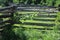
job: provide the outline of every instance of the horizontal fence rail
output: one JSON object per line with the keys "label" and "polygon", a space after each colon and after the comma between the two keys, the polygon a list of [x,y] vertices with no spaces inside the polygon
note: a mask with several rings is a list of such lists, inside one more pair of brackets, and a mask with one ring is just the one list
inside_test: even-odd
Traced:
{"label": "horizontal fence rail", "polygon": [[16,10],[23,11],[31,11],[44,12],[59,12],[58,7],[54,7],[44,6],[36,6],[38,7],[31,6],[27,7],[29,6],[21,7],[23,6],[9,6],[7,7],[0,8],[0,12],[13,12],[9,9],[13,9],[11,8],[15,7]]}
{"label": "horizontal fence rail", "polygon": [[58,9],[54,8],[47,8],[43,7],[45,8],[41,7],[18,7],[17,10],[24,11],[33,11],[37,12],[35,11],[40,12],[58,12]]}

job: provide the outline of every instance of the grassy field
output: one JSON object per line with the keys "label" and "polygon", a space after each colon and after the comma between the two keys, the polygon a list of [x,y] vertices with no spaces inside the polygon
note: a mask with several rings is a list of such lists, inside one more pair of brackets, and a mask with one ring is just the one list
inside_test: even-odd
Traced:
{"label": "grassy field", "polygon": [[[35,14],[36,16],[33,16],[33,18],[30,18],[31,16],[30,17],[28,17],[28,15],[26,15],[26,14],[29,14],[30,15],[30,12],[18,12],[18,14],[17,15],[19,15],[18,17],[20,16],[21,17],[21,20],[19,19],[19,22],[21,21],[22,22],[22,24],[15,24],[13,26],[16,26],[17,28],[14,28],[12,29],[15,32],[16,35],[18,35],[18,37],[19,37],[17,40],[60,40],[60,32],[59,32],[59,28],[60,28],[59,24],[60,25],[60,22],[58,20],[60,20],[60,16],[59,16],[60,12],[59,12],[56,14],[58,16],[52,19],[49,20],[53,20],[54,19],[55,21],[42,21],[39,19],[41,21],[33,20],[34,17],[38,16],[37,14],[38,14],[38,12],[35,13],[35,12],[31,12],[32,13],[32,15]],[[44,26],[42,25],[42,26],[38,26],[37,23],[42,23],[43,25],[44,23],[47,24],[46,26]],[[55,26],[47,26],[48,24],[55,24]],[[43,17],[43,20],[46,19],[46,20],[49,19],[49,17],[48,18],[45,18]],[[47,30],[48,27],[49,29],[53,29],[53,30]],[[20,15],[22,14],[22,17]],[[26,16],[23,16],[23,15],[26,15]],[[27,16],[28,18],[26,18],[26,16]],[[31,25],[29,23],[32,23]],[[34,25],[35,22],[36,24]],[[30,18],[29,20],[28,18]],[[26,22],[27,24],[25,24]],[[41,28],[40,30],[39,28]],[[23,14],[26,13],[26,14]],[[51,14],[51,15],[53,15]],[[24,27],[22,28],[22,27]],[[21,38],[19,39],[19,38]],[[24,38],[26,38],[24,39]],[[15,15],[16,16],[16,15]],[[25,18],[24,17],[25,17]],[[51,17],[50,17],[51,18]],[[45,28],[45,29],[44,29]]]}

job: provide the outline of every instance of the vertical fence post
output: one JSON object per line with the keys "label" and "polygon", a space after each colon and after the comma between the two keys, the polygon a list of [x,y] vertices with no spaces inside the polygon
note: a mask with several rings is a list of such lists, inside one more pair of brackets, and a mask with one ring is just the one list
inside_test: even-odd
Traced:
{"label": "vertical fence post", "polygon": [[12,13],[11,11],[11,19],[12,21],[11,23],[13,26],[14,22],[13,20],[14,18],[13,19],[14,15],[16,7],[14,5],[11,9]]}

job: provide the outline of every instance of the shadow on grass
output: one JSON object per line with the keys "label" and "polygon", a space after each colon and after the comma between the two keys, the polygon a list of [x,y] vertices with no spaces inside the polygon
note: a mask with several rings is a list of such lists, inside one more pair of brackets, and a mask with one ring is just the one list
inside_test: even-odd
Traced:
{"label": "shadow on grass", "polygon": [[[10,26],[6,26],[4,30],[2,36],[3,34],[3,39],[1,40],[26,40],[26,36],[22,33],[21,35],[23,36],[16,35],[14,31],[12,29],[17,27],[13,27],[9,25]],[[22,29],[21,31],[23,31]]]}

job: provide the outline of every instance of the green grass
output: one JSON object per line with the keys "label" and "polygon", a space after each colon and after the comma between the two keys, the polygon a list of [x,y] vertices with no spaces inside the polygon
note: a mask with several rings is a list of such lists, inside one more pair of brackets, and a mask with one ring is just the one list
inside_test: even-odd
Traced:
{"label": "green grass", "polygon": [[19,20],[23,23],[41,23],[50,24],[54,24],[56,22],[52,22],[46,21],[48,22],[44,21],[40,21],[28,20]]}
{"label": "green grass", "polygon": [[45,28],[45,29],[49,28],[53,29],[55,27],[53,27],[41,26],[32,25],[28,25],[18,24],[14,24],[13,26],[21,27],[32,28],[39,28],[37,29],[41,28]]}
{"label": "green grass", "polygon": [[[59,37],[60,34],[56,33],[53,31],[44,31],[46,32],[35,29],[31,29],[25,28],[25,31],[24,29],[23,34],[25,34],[26,38],[26,40],[58,40],[58,39],[60,36]],[[13,29],[15,30],[15,34],[20,36],[23,36],[19,33],[21,32],[20,28],[15,28],[17,29]],[[20,30],[20,31],[19,32],[19,30]],[[22,38],[23,38],[24,37],[22,37]]]}
{"label": "green grass", "polygon": [[[58,32],[58,24],[60,24],[60,22],[57,20],[60,20],[60,15],[59,17],[60,11],[59,13],[58,11],[57,16],[56,18],[42,18],[45,19],[55,20],[55,22],[51,22],[47,21],[48,22],[44,21],[36,21],[32,19],[28,20],[26,19],[27,20],[21,19],[23,20],[18,19],[23,23],[21,24],[16,24],[12,25],[17,27],[18,28],[13,28],[13,30],[15,33],[15,34],[19,36],[20,39],[21,37],[21,40],[24,40],[23,37],[24,39],[23,35],[23,33],[26,39],[27,40],[59,40],[60,36],[60,34],[56,32]],[[44,26],[40,26],[32,25],[23,25],[24,22],[35,23],[41,23],[54,24],[52,23],[57,24],[55,26],[51,27],[47,26],[49,27]],[[43,30],[33,29],[34,28],[51,28],[55,30],[46,30],[48,29]],[[22,13],[20,14],[24,14],[24,12],[21,12]],[[20,13],[20,12],[18,13],[19,15]],[[35,12],[30,12],[33,13]],[[25,13],[26,13],[26,12],[25,11]],[[33,15],[33,17],[34,17],[34,16]],[[25,28],[22,28],[23,27]],[[18,38],[18,40],[19,40],[19,39]]]}

